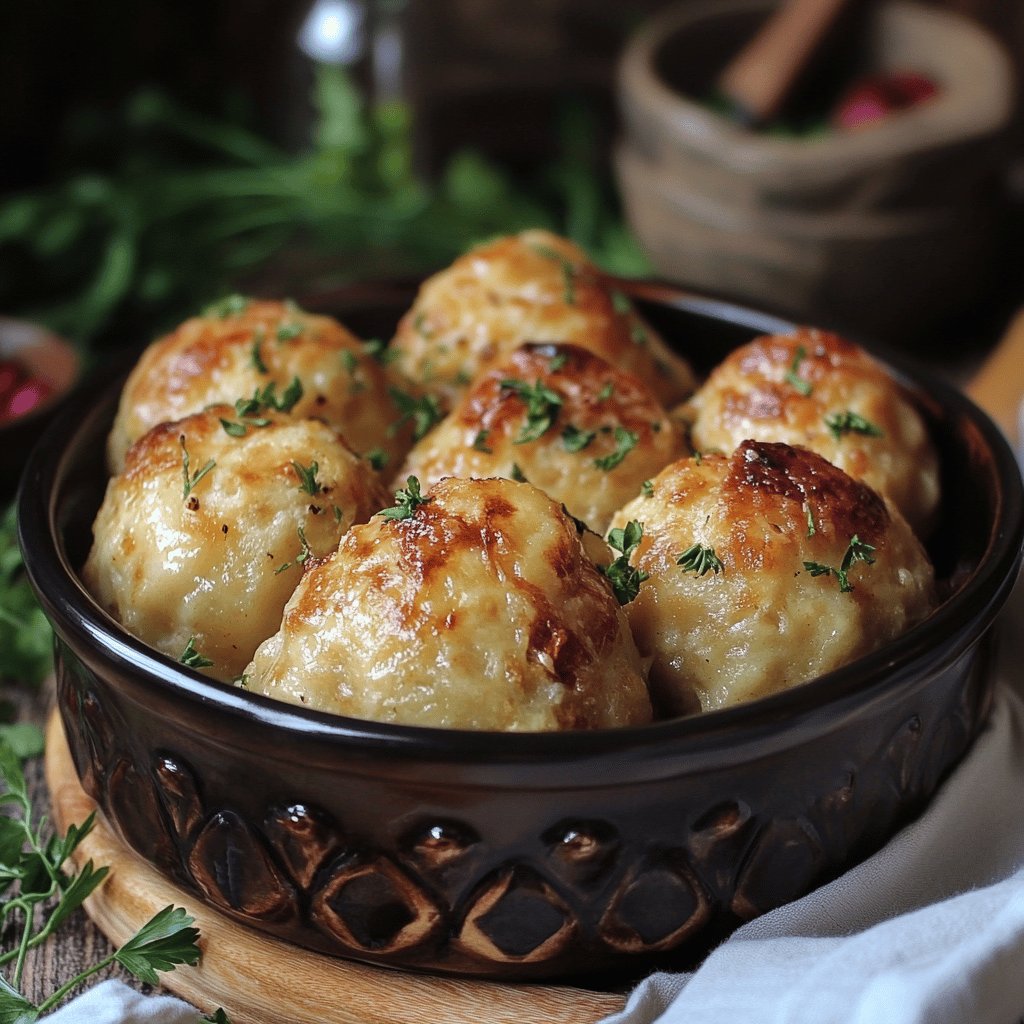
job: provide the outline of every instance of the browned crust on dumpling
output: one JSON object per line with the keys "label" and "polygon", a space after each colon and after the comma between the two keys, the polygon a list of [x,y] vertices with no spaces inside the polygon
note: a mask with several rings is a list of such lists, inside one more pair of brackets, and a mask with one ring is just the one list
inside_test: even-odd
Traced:
{"label": "browned crust on dumpling", "polygon": [[401,723],[477,729],[530,730],[576,729],[640,723],[651,718],[642,665],[620,610],[608,586],[584,552],[573,523],[556,504],[532,486],[508,480],[449,480],[439,483],[406,520],[378,516],[351,532],[331,559],[307,573],[286,609],[281,631],[261,646],[248,671],[250,688],[281,699],[332,712]]}
{"label": "browned crust on dumpling", "polygon": [[[645,384],[590,352],[575,345],[531,344],[522,346],[480,377],[449,416],[414,447],[393,481],[401,487],[408,475],[416,475],[425,487],[447,476],[466,477],[512,476],[515,471],[567,507],[572,515],[603,532],[614,511],[641,490],[642,483],[684,452],[684,442],[679,428]],[[561,404],[551,408],[550,426],[534,438],[523,439],[530,428],[528,391],[549,390]],[[616,452],[624,453],[618,462]]]}
{"label": "browned crust on dumpling", "polygon": [[678,402],[694,389],[694,377],[688,365],[643,321],[630,302],[575,244],[547,231],[533,230],[495,240],[474,248],[423,284],[413,305],[400,322],[392,344],[399,370],[420,389],[438,394],[449,408],[480,371],[526,341],[572,343],[589,349],[621,369],[642,379],[664,403]]}
{"label": "browned crust on dumpling", "polygon": [[[857,345],[834,334],[804,327],[792,334],[760,337],[732,352],[713,372],[681,412],[692,425],[692,442],[698,450],[732,451],[742,439],[753,438],[809,447],[846,472],[890,497],[915,529],[925,535],[934,521],[939,499],[938,460],[923,419],[911,398],[880,364]],[[846,414],[858,415],[868,426],[843,429],[829,427]]]}

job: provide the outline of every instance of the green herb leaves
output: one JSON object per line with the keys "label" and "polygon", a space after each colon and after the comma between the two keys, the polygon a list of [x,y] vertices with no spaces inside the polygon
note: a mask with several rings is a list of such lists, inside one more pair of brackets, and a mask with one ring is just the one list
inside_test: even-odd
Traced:
{"label": "green herb leaves", "polygon": [[849,581],[848,574],[853,565],[859,562],[873,565],[875,561],[874,557],[875,547],[863,541],[856,534],[851,537],[848,548],[838,569],[830,565],[811,561],[803,561],[804,569],[814,577],[825,575],[834,575],[838,582],[840,592],[847,593],[853,590],[853,586]]}
{"label": "green herb leaves", "polygon": [[717,556],[713,547],[695,543],[680,554],[675,562],[686,571],[695,573],[698,577],[702,577],[710,571],[716,575],[723,571],[723,565]]}
{"label": "green herb leaves", "polygon": [[408,476],[406,489],[400,489],[395,492],[395,506],[382,510],[377,514],[389,520],[396,521],[402,521],[412,518],[417,507],[429,503],[432,499],[421,494],[420,483],[416,476]]}
{"label": "green herb leaves", "polygon": [[238,316],[245,312],[251,302],[249,298],[239,294],[230,294],[217,301],[210,304],[201,312],[204,317],[223,320],[232,317]]}
{"label": "green herb leaves", "polygon": [[615,550],[620,552],[619,557],[606,566],[598,566],[599,571],[607,578],[620,605],[628,604],[638,596],[641,584],[650,575],[629,564],[629,559],[638,547],[643,535],[643,525],[631,519],[624,529],[612,529],[608,535],[608,543]]}
{"label": "green herb leaves", "polygon": [[147,983],[158,984],[157,971],[168,970],[181,963],[194,964],[199,960],[198,935],[191,918],[180,908],[167,907],[117,950],[70,980],[36,1007],[19,991],[28,952],[49,938],[102,882],[109,871],[88,861],[75,872],[68,861],[94,827],[92,814],[80,825],[71,825],[63,836],[44,837],[44,825],[35,823],[25,779],[18,759],[7,745],[0,741],[0,773],[7,790],[0,794],[1,803],[15,805],[18,816],[0,816],[0,886],[5,898],[0,911],[5,927],[20,928],[20,937],[14,948],[0,954],[0,965],[14,964],[10,977],[0,977],[0,1022],[28,1024],[60,1003],[78,984],[117,961]]}
{"label": "green herb leaves", "polygon": [[299,489],[313,497],[321,492],[322,486],[316,477],[320,466],[315,460],[307,467],[294,460],[290,462],[299,480]]}
{"label": "green herb leaves", "polygon": [[8,506],[0,520],[0,677],[38,685],[52,668],[52,631],[48,621],[38,605],[25,576],[21,552],[17,542],[17,524],[16,509],[13,504]]}
{"label": "green herb leaves", "polygon": [[539,255],[558,264],[562,274],[563,282],[563,300],[568,305],[574,305],[576,301],[575,284],[577,269],[574,263],[567,257],[552,247],[542,244],[533,244],[529,246]]}
{"label": "green herb leaves", "polygon": [[152,985],[160,983],[157,972],[173,970],[179,964],[194,965],[199,962],[200,952],[197,943],[199,932],[193,925],[195,920],[182,908],[169,905],[161,910],[141,928],[139,932],[119,948],[113,958],[142,981]]}
{"label": "green herb leaves", "polygon": [[608,471],[619,465],[630,451],[635,448],[639,440],[638,434],[619,425],[614,428],[614,437],[616,444],[615,450],[606,456],[594,459],[595,467],[604,471]]}
{"label": "green herb leaves", "polygon": [[414,440],[419,441],[438,422],[444,417],[436,397],[429,394],[417,397],[393,387],[388,390],[400,414],[399,418],[389,426],[387,432],[389,437],[395,436],[408,422],[412,422]]}
{"label": "green herb leaves", "polygon": [[190,468],[190,457],[186,445],[186,434],[180,434],[179,441],[182,451],[183,499],[188,499],[196,485],[215,468],[216,463],[212,458],[208,462],[193,473]]}
{"label": "green herb leaves", "polygon": [[191,668],[199,669],[212,666],[215,663],[202,655],[197,649],[195,645],[195,635],[191,636],[178,660],[180,664],[184,665]]}
{"label": "green herb leaves", "polygon": [[312,556],[312,551],[308,543],[303,527],[299,526],[297,532],[300,544],[300,548],[299,552],[293,560],[284,563],[277,567],[274,574],[277,575],[296,565],[304,565],[308,559]]}
{"label": "green herb leaves", "polygon": [[800,345],[796,350],[789,368],[784,376],[784,380],[802,395],[806,397],[811,395],[813,390],[811,383],[799,376],[799,368],[808,355],[804,346]]}
{"label": "green herb leaves", "polygon": [[572,454],[583,450],[596,438],[596,431],[591,431],[584,430],[572,424],[568,424],[562,431],[561,436],[563,447]]}
{"label": "green herb leaves", "polygon": [[513,392],[526,404],[526,421],[513,443],[522,444],[536,440],[551,428],[563,404],[562,396],[545,385],[538,379],[532,386],[524,381],[513,378],[505,378],[500,383],[501,390]]}
{"label": "green herb leaves", "polygon": [[824,419],[825,424],[835,440],[839,441],[845,433],[854,433],[865,436],[878,437],[884,436],[883,432],[879,427],[858,414],[850,410],[828,414]]}

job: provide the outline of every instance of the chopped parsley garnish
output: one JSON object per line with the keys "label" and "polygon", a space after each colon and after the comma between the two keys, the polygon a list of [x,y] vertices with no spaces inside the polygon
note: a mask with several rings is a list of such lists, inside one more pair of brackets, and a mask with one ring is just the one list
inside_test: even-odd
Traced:
{"label": "chopped parsley garnish", "polygon": [[804,501],[804,509],[806,514],[807,528],[807,537],[813,537],[816,532],[816,527],[811,507],[809,501]]}
{"label": "chopped parsley garnish", "polygon": [[388,427],[387,435],[393,438],[410,420],[414,426],[413,435],[417,442],[437,423],[444,417],[435,395],[427,394],[419,397],[415,397],[392,386],[388,391],[401,416]]}
{"label": "chopped parsley garnish", "polygon": [[563,353],[559,353],[550,360],[548,370],[552,373],[558,372],[564,368],[568,360],[567,354]]}
{"label": "chopped parsley garnish", "polygon": [[238,294],[231,294],[207,306],[203,311],[203,316],[212,318],[223,319],[240,315],[248,308],[250,301],[248,297]]}
{"label": "chopped parsley garnish", "polygon": [[595,399],[599,402],[603,402],[610,398],[614,391],[614,385],[613,381],[607,381],[598,393]]}
{"label": "chopped parsley garnish", "polygon": [[427,327],[427,317],[425,313],[419,311],[414,318],[413,323],[413,328],[415,332],[425,339],[429,340],[433,336],[433,332]]}
{"label": "chopped parsley garnish", "polygon": [[632,303],[626,294],[621,291],[616,289],[611,291],[611,299],[614,312],[621,315],[625,315],[631,312],[632,308]]}
{"label": "chopped parsley garnish", "polygon": [[378,515],[390,520],[400,521],[412,518],[417,508],[433,500],[432,498],[424,497],[421,493],[420,483],[417,477],[410,475],[407,479],[407,487],[395,491],[395,506],[379,511]]}
{"label": "chopped parsley garnish", "polygon": [[364,457],[369,463],[373,469],[379,471],[385,467],[389,461],[390,457],[381,447],[376,447],[366,452]]}
{"label": "chopped parsley garnish", "polygon": [[567,451],[574,453],[584,450],[596,437],[596,431],[586,431],[568,423],[561,433],[562,444]]}
{"label": "chopped parsley garnish", "polygon": [[264,333],[261,327],[255,334],[250,354],[250,360],[252,365],[259,373],[264,374],[269,371],[261,356],[261,344],[264,339]]}
{"label": "chopped parsley garnish", "polygon": [[620,552],[620,556],[606,566],[598,566],[599,571],[607,578],[620,605],[628,604],[638,596],[641,583],[649,578],[649,574],[629,564],[630,557],[637,550],[643,535],[643,524],[631,519],[624,529],[619,528],[611,530],[608,535],[608,543],[615,550]]}
{"label": "chopped parsley garnish", "polygon": [[694,573],[701,578],[710,571],[716,575],[723,571],[723,566],[716,554],[713,547],[695,543],[679,555],[676,561],[685,571]]}
{"label": "chopped parsley garnish", "polygon": [[363,348],[367,355],[374,359],[382,365],[387,365],[393,362],[400,357],[400,351],[397,349],[390,349],[386,343],[380,339],[370,339],[363,342]]}
{"label": "chopped parsley garnish", "polygon": [[306,467],[294,460],[290,463],[295,470],[299,480],[299,489],[312,496],[317,495],[323,489],[320,483],[317,479],[317,473],[319,468],[317,460],[312,461],[310,466]]}
{"label": "chopped parsley garnish", "polygon": [[526,476],[517,463],[513,462],[510,472],[510,477],[513,481],[520,482],[528,482]]}
{"label": "chopped parsley garnish", "polygon": [[814,577],[825,575],[834,575],[839,583],[840,592],[847,593],[854,589],[848,578],[848,573],[854,564],[861,562],[871,565],[876,561],[873,556],[875,547],[860,540],[855,534],[851,539],[839,569],[826,564],[809,561],[803,561],[804,568]]}
{"label": "chopped parsley garnish", "polygon": [[858,414],[850,410],[828,414],[823,420],[836,441],[840,440],[845,433],[855,433],[866,436],[879,437],[884,436],[882,430],[877,426]]}
{"label": "chopped parsley garnish", "polygon": [[809,382],[798,375],[798,369],[807,356],[805,346],[799,345],[796,350],[791,364],[784,377],[785,381],[801,394],[806,397],[811,395],[813,388]]}
{"label": "chopped parsley garnish", "polygon": [[538,255],[555,262],[559,265],[563,280],[563,300],[568,305],[574,305],[576,300],[575,291],[575,280],[577,269],[573,262],[561,253],[549,246],[541,244],[535,244],[530,246]]}
{"label": "chopped parsley garnish", "polygon": [[294,339],[298,337],[303,333],[305,326],[299,322],[291,321],[292,322],[282,323],[278,326],[276,333],[276,338],[278,342],[286,342]]}
{"label": "chopped parsley garnish", "polygon": [[344,349],[340,354],[340,358],[343,366],[350,376],[354,374],[358,366],[358,357],[352,352]]}
{"label": "chopped parsley garnish", "polygon": [[605,456],[594,459],[594,464],[598,469],[609,471],[618,466],[635,447],[640,439],[638,434],[628,430],[620,425],[615,427],[614,434],[616,445],[615,451]]}
{"label": "chopped parsley garnish", "polygon": [[180,664],[192,668],[199,669],[212,666],[214,662],[204,656],[196,649],[195,642],[195,637],[193,634],[190,638],[178,660]]}
{"label": "chopped parsley garnish", "polygon": [[638,346],[642,346],[646,344],[648,339],[647,331],[642,324],[637,323],[632,325],[630,334],[632,343]]}
{"label": "chopped parsley garnish", "polygon": [[516,394],[526,404],[526,421],[513,443],[522,444],[537,440],[552,426],[562,406],[563,400],[561,395],[547,387],[538,379],[533,386],[519,379],[507,378],[500,381],[500,387]]}
{"label": "chopped parsley garnish", "polygon": [[183,498],[187,499],[200,480],[213,470],[216,464],[213,459],[208,460],[206,464],[194,473],[190,473],[190,457],[186,445],[186,435],[180,434],[179,440],[182,451],[183,491]]}
{"label": "chopped parsley garnish", "polygon": [[654,489],[652,481],[648,479],[643,481],[641,485],[641,492],[644,497],[649,498],[654,496]]}
{"label": "chopped parsley garnish", "polygon": [[480,429],[474,437],[471,447],[475,450],[487,454],[493,454],[493,449],[488,446],[487,443],[489,437],[490,431],[486,429]]}
{"label": "chopped parsley garnish", "polygon": [[304,392],[300,379],[296,375],[279,398],[276,393],[276,382],[271,381],[262,389],[256,388],[251,399],[240,399],[235,402],[236,414],[240,417],[247,418],[256,417],[261,412],[267,409],[273,409],[284,412],[290,412],[302,397]]}
{"label": "chopped parsley garnish", "polygon": [[274,574],[277,575],[285,571],[295,565],[304,565],[307,560],[311,557],[312,552],[307,540],[302,526],[298,526],[297,532],[300,543],[300,550],[293,561],[285,562],[276,569]]}

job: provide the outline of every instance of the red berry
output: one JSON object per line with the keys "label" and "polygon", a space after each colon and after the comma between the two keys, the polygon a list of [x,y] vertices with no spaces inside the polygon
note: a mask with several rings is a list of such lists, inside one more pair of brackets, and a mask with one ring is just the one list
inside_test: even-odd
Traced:
{"label": "red berry", "polygon": [[52,389],[44,382],[34,379],[29,379],[18,385],[8,397],[1,414],[4,419],[11,419],[22,416],[33,410],[52,394]]}

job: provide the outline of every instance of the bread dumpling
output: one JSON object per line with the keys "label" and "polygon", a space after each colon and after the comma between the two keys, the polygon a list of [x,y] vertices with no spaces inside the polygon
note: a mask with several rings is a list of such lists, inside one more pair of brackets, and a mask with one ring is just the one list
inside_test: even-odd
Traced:
{"label": "bread dumpling", "polygon": [[299,383],[297,397],[288,407],[295,416],[319,418],[330,424],[357,453],[398,462],[412,442],[412,430],[401,423],[402,412],[395,404],[391,380],[372,350],[332,318],[306,312],[290,302],[260,300],[231,296],[149,345],[126,381],[108,444],[108,463],[112,472],[120,472],[128,447],[152,427],[199,411],[211,404],[233,403],[269,393],[278,401]]}
{"label": "bread dumpling", "polygon": [[395,506],[350,531],[332,557],[310,568],[287,605],[280,631],[260,646],[244,677],[248,690],[317,710],[390,723],[481,730],[550,731],[641,724],[652,718],[643,667],[621,610],[607,582],[584,552],[576,526],[554,501],[529,484],[500,479],[474,480],[446,479],[422,496],[414,480],[397,496]]}
{"label": "bread dumpling", "polygon": [[524,478],[567,507],[570,514],[602,533],[616,510],[640,491],[644,481],[684,453],[681,429],[643,383],[585,349],[573,345],[531,344],[521,347],[478,378],[450,415],[413,447],[395,480],[396,486],[414,474],[425,488],[446,476]]}
{"label": "bread dumpling", "polygon": [[642,524],[643,534],[630,563],[648,576],[626,611],[641,654],[652,657],[651,688],[659,712],[672,714],[718,709],[783,690],[845,664],[891,640],[927,616],[936,604],[933,569],[925,552],[901,514],[874,491],[807,450],[783,444],[744,440],[731,456],[711,455],[677,461],[652,481],[651,496],[637,498],[617,514],[613,524],[620,529],[632,521]]}
{"label": "bread dumpling", "polygon": [[692,391],[695,383],[691,368],[643,321],[631,303],[573,242],[546,231],[534,229],[488,242],[473,249],[423,283],[412,307],[402,319],[390,347],[397,368],[419,391],[433,393],[449,409],[481,370],[525,342],[569,342],[584,347],[645,382],[665,404],[678,402]]}
{"label": "bread dumpling", "polygon": [[684,409],[683,415],[692,422],[692,442],[697,450],[730,452],[747,437],[804,446],[821,454],[834,465],[889,497],[921,536],[925,536],[935,518],[939,500],[939,472],[937,456],[920,413],[899,383],[859,346],[827,332],[805,328],[788,335],[760,337],[732,352],[713,372]]}
{"label": "bread dumpling", "polygon": [[83,572],[85,584],[100,604],[131,633],[174,659],[183,659],[217,680],[230,681],[242,672],[258,645],[279,627],[282,611],[308,560],[329,554],[352,523],[368,519],[388,498],[376,474],[324,424],[262,409],[257,416],[239,417],[232,406],[217,406],[198,414],[153,428],[129,449],[123,473],[111,479],[94,525],[94,542]]}

